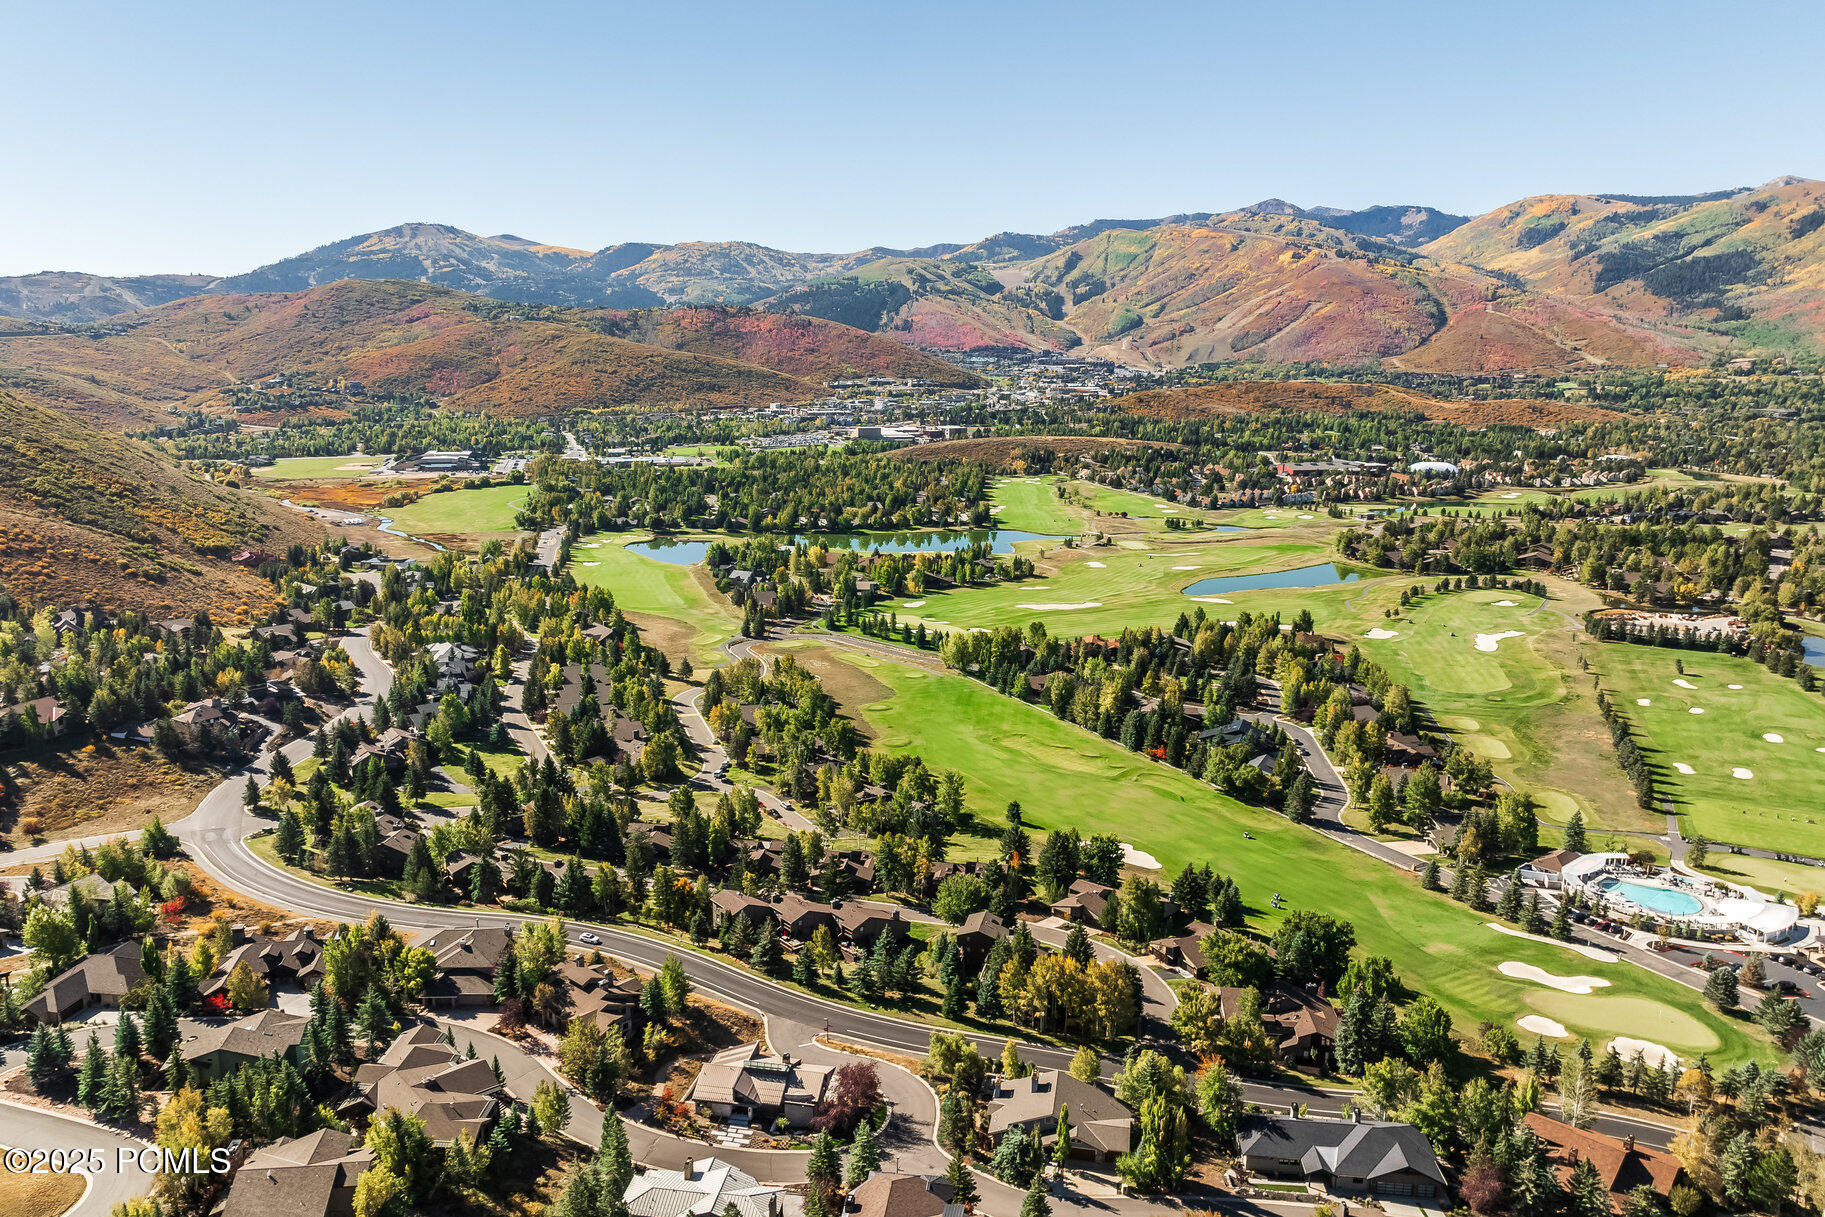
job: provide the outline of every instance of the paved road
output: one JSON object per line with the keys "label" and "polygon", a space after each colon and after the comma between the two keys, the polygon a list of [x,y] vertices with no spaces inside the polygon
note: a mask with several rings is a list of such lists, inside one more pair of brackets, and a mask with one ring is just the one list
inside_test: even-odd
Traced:
{"label": "paved road", "polygon": [[[103,1156],[103,1170],[88,1174],[89,1188],[70,1213],[76,1217],[105,1217],[114,1205],[149,1192],[155,1174],[140,1169],[137,1154],[147,1143],[82,1120],[7,1101],[0,1101],[0,1145],[29,1150],[37,1149],[98,1150]],[[123,1166],[120,1155],[124,1149],[133,1154]]]}

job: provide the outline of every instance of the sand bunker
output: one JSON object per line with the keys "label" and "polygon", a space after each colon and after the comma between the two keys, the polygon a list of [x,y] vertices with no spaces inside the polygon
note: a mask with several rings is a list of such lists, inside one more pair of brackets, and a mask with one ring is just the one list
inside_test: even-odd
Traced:
{"label": "sand bunker", "polygon": [[1224,598],[1211,596],[1203,596],[1201,597],[1191,597],[1191,600],[1202,603],[1225,604],[1233,604],[1232,600]]}
{"label": "sand bunker", "polygon": [[1726,687],[1731,690],[1740,690],[1744,687],[1740,684],[1730,684]]}
{"label": "sand bunker", "polygon": [[1682,678],[1675,678],[1673,682],[1678,687],[1689,690],[1696,690],[1697,686]]}
{"label": "sand bunker", "polygon": [[602,563],[595,561],[585,561],[580,563],[581,566],[586,567],[599,567]]}
{"label": "sand bunker", "polygon": [[1067,611],[1101,607],[1102,602],[1091,601],[1074,603],[1023,603],[1016,606],[1020,608],[1037,611]]}
{"label": "sand bunker", "polygon": [[1738,779],[1747,780],[1753,779],[1754,775],[1752,770],[1747,767],[1732,767],[1732,776]]}
{"label": "sand bunker", "polygon": [[1694,768],[1687,763],[1683,762],[1674,762],[1674,768],[1680,773],[1686,775],[1692,775],[1696,772]]}
{"label": "sand bunker", "polygon": [[1691,707],[1688,711],[1689,714],[1703,714],[1707,711],[1702,707]]}
{"label": "sand bunker", "polygon": [[588,549],[597,549],[602,547],[600,543],[585,543],[577,547],[579,548]]}
{"label": "sand bunker", "polygon": [[1174,571],[1189,571],[1202,568],[1198,565],[1195,564],[1191,565],[1176,565],[1169,568]]}
{"label": "sand bunker", "polygon": [[1501,934],[1563,948],[1599,962],[1613,963],[1619,961],[1619,955],[1593,946],[1570,942],[1564,942],[1544,936],[1531,934],[1496,922],[1485,922],[1487,927]]}
{"label": "sand bunker", "polygon": [[1496,652],[1500,642],[1506,639],[1522,637],[1523,633],[1519,631],[1504,631],[1491,634],[1478,633],[1475,638],[1475,648],[1480,651],[1487,652]]}
{"label": "sand bunker", "polygon": [[915,601],[907,601],[900,607],[909,608],[915,608],[925,606],[926,600],[917,600]]}
{"label": "sand bunker", "polygon": [[1515,499],[1521,496],[1517,492],[1509,492],[1501,495],[1500,497],[1504,499]]}
{"label": "sand bunker", "polygon": [[1382,640],[1396,638],[1399,632],[1376,627],[1366,633],[1363,637],[1374,640]]}
{"label": "sand bunker", "polygon": [[1679,1058],[1664,1046],[1653,1042],[1630,1037],[1616,1037],[1609,1042],[1608,1048],[1613,1050],[1625,1061],[1630,1061],[1638,1050],[1642,1055],[1645,1064],[1653,1068],[1664,1069],[1666,1062],[1670,1060],[1676,1067],[1679,1063]]}
{"label": "sand bunker", "polygon": [[1762,737],[1766,742],[1778,744],[1785,742],[1783,735],[1773,732],[1765,732]]}
{"label": "sand bunker", "polygon": [[1637,698],[1635,703],[1639,706],[1647,706],[1651,705],[1651,699],[1647,698]]}
{"label": "sand bunker", "polygon": [[1568,1034],[1564,1026],[1556,1021],[1541,1015],[1526,1015],[1517,1020],[1517,1026],[1532,1034],[1556,1038],[1568,1038]]}
{"label": "sand bunker", "polygon": [[1105,569],[1107,564],[1097,561],[1086,561],[1085,566],[1089,568],[1100,569]]}
{"label": "sand bunker", "polygon": [[990,510],[992,515],[999,514],[1005,510],[1008,505],[1003,504],[993,506]]}
{"label": "sand bunker", "polygon": [[1124,864],[1149,869],[1161,869],[1160,863],[1152,854],[1136,849],[1123,841],[1121,848]]}
{"label": "sand bunker", "polygon": [[1493,606],[1498,607],[1518,607],[1518,602],[1505,599],[1493,602]]}
{"label": "sand bunker", "polygon": [[1571,994],[1588,994],[1599,988],[1611,986],[1608,979],[1583,975],[1563,976],[1548,972],[1534,965],[1513,961],[1506,961],[1496,966],[1499,973],[1512,978],[1531,981]]}
{"label": "sand bunker", "polygon": [[1311,515],[1307,514],[1300,514],[1296,517],[1299,519],[1310,519],[1315,518]]}

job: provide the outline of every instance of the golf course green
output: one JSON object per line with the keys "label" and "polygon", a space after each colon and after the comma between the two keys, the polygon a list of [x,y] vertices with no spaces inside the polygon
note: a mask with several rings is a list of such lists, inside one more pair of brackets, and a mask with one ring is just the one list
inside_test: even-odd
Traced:
{"label": "golf course green", "polygon": [[[867,720],[880,746],[918,751],[963,774],[969,808],[994,825],[1009,800],[1019,800],[1027,821],[1041,829],[1074,827],[1085,834],[1107,832],[1157,860],[1166,879],[1188,862],[1207,863],[1238,880],[1253,923],[1269,929],[1283,914],[1272,911],[1270,897],[1279,892],[1288,908],[1324,911],[1352,922],[1363,951],[1388,956],[1412,986],[1439,998],[1464,1034],[1484,1020],[1513,1027],[1520,1018],[1546,1009],[1575,1036],[1588,1035],[1600,1046],[1616,1035],[1637,1034],[1647,1013],[1665,1045],[1685,1058],[1705,1052],[1717,1063],[1772,1056],[1770,1043],[1746,1019],[1726,1018],[1703,1006],[1698,993],[1628,963],[1596,961],[1559,944],[1528,940],[1491,929],[1487,917],[1420,888],[1415,877],[1268,812],[1242,805],[1177,770],[1158,764],[963,677],[935,673],[833,646],[826,649],[892,691],[887,699],[847,708]],[[1559,991],[1497,972],[1505,960],[1534,965],[1550,973],[1599,975],[1611,985],[1568,1005]]]}
{"label": "golf course green", "polygon": [[647,640],[676,658],[687,653],[694,664],[711,663],[720,644],[740,630],[741,615],[728,600],[714,591],[701,569],[664,562],[626,549],[627,542],[651,539],[649,534],[604,534],[589,536],[573,549],[569,571],[581,585],[609,589],[623,612],[634,616]]}
{"label": "golf course green", "polygon": [[1825,805],[1818,795],[1825,773],[1825,704],[1825,700],[1749,659],[1612,642],[1593,649],[1590,662],[1616,706],[1635,728],[1637,741],[1654,770],[1657,788],[1675,805],[1685,836],[1814,855],[1825,855]]}

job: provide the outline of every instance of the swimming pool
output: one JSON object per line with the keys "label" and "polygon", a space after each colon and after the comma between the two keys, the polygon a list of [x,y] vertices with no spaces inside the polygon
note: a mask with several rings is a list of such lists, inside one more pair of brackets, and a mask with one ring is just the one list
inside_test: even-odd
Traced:
{"label": "swimming pool", "polygon": [[1604,882],[1600,887],[1605,893],[1630,901],[1645,909],[1673,916],[1685,916],[1699,913],[1704,907],[1702,902],[1692,894],[1667,888],[1617,879]]}

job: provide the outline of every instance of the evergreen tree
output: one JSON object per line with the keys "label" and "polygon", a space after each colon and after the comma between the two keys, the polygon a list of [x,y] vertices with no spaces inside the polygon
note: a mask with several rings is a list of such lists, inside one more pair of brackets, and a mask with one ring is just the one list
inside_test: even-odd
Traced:
{"label": "evergreen tree", "polygon": [[882,1156],[874,1134],[872,1122],[868,1117],[864,1116],[853,1140],[845,1167],[844,1184],[847,1189],[854,1189],[880,1168]]}
{"label": "evergreen tree", "polygon": [[952,1191],[952,1202],[967,1210],[978,1202],[979,1196],[972,1174],[963,1156],[953,1156],[944,1176]]}
{"label": "evergreen tree", "polygon": [[99,1106],[105,1081],[107,1067],[96,1033],[91,1029],[82,1064],[78,1073],[77,1098],[79,1103],[94,1112]]}
{"label": "evergreen tree", "polygon": [[1046,1185],[1043,1175],[1036,1172],[1027,1190],[1019,1211],[1019,1217],[1050,1217],[1051,1207],[1046,1197]]}
{"label": "evergreen tree", "polygon": [[615,1212],[619,1210],[635,1172],[625,1129],[620,1119],[615,1115],[612,1107],[604,1113],[603,1129],[595,1168],[601,1178],[603,1199]]}

